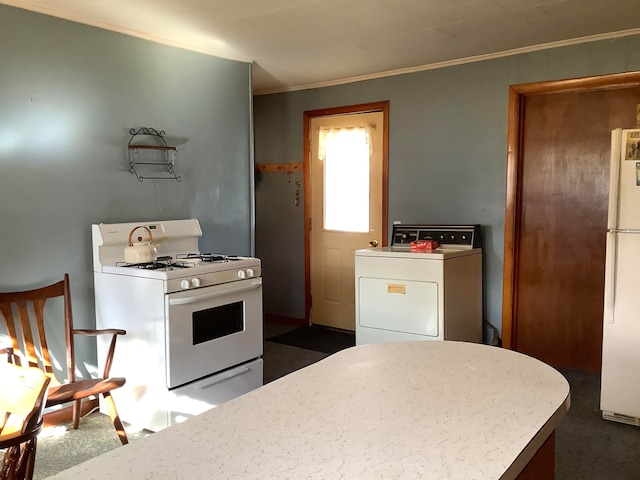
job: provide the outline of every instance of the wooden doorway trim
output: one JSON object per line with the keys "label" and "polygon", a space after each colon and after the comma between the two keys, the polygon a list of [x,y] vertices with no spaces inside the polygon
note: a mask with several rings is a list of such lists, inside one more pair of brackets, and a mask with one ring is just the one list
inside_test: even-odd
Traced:
{"label": "wooden doorway trim", "polygon": [[563,80],[512,85],[509,90],[507,154],[507,168],[505,214],[504,254],[502,315],[502,340],[504,348],[515,349],[516,331],[517,327],[515,318],[517,269],[520,233],[522,179],[522,154],[520,146],[522,141],[523,115],[522,106],[526,97],[533,95],[590,91],[640,86],[640,72],[627,73]]}
{"label": "wooden doorway trim", "polygon": [[305,111],[303,115],[303,151],[304,215],[304,244],[305,266],[305,319],[308,324],[310,318],[311,302],[310,247],[310,225],[311,197],[310,193],[311,147],[311,121],[315,117],[379,112],[383,112],[383,119],[382,184],[382,246],[386,245],[388,233],[388,145],[389,123],[389,101],[377,102],[324,109]]}

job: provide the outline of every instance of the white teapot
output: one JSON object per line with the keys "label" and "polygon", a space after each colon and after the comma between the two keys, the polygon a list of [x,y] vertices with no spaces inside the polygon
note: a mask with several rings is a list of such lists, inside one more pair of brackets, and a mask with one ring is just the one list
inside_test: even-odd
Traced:
{"label": "white teapot", "polygon": [[[137,226],[131,230],[128,239],[128,247],[125,248],[124,255],[125,262],[130,263],[151,263],[155,261],[157,257],[157,246],[153,245],[152,240],[152,234],[149,228],[142,226]],[[143,228],[148,232],[148,241],[143,241],[142,237],[138,237],[136,242],[132,242],[133,233],[137,230]]]}

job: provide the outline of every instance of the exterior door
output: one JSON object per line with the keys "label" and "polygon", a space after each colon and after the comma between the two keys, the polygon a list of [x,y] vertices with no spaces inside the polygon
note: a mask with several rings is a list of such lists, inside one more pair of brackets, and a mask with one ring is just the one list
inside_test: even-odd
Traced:
{"label": "exterior door", "polygon": [[[368,247],[371,242],[380,245],[386,244],[386,187],[386,140],[385,115],[382,110],[373,112],[315,116],[310,119],[309,138],[310,142],[309,161],[309,227],[309,268],[311,304],[309,314],[310,323],[353,331],[355,327],[355,285],[354,268],[355,250]],[[366,151],[362,151],[363,132],[366,137]]]}
{"label": "exterior door", "polygon": [[508,187],[505,238],[505,266],[503,308],[503,341],[506,346],[539,359],[554,366],[593,372],[600,372],[602,343],[605,252],[609,182],[609,161],[611,130],[617,127],[635,127],[636,105],[640,104],[640,88],[599,88],[593,80],[581,91],[576,91],[575,81],[569,88],[575,91],[541,93],[542,87],[523,86],[524,93],[515,102],[520,111],[511,118],[519,118],[518,134],[510,133],[509,183]]}

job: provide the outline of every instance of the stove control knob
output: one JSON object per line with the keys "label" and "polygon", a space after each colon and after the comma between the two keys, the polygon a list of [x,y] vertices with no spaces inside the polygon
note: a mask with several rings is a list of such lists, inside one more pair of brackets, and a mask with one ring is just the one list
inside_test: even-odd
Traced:
{"label": "stove control knob", "polygon": [[196,288],[200,287],[201,283],[200,279],[198,278],[193,278],[191,281],[191,285]]}
{"label": "stove control knob", "polygon": [[250,278],[254,276],[254,270],[250,268],[246,270],[246,276]]}
{"label": "stove control knob", "polygon": [[237,273],[238,278],[241,279],[245,279],[246,277],[246,275],[244,271],[243,270],[239,270]]}
{"label": "stove control knob", "polygon": [[185,279],[186,280],[182,280],[180,284],[181,288],[186,289],[190,288],[190,284],[191,285],[189,281]]}

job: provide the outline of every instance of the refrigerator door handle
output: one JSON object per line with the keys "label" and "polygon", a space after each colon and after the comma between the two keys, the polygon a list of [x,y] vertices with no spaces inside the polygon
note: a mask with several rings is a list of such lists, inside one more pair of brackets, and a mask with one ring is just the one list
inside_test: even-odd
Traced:
{"label": "refrigerator door handle", "polygon": [[622,129],[618,128],[611,132],[610,174],[610,186],[608,212],[608,224],[607,228],[611,230],[618,228],[618,210],[619,192],[620,166],[622,155]]}
{"label": "refrigerator door handle", "polygon": [[604,319],[607,324],[614,324],[614,311],[615,307],[614,303],[616,287],[616,268],[617,246],[617,232],[607,232],[605,268],[605,281],[604,304]]}

